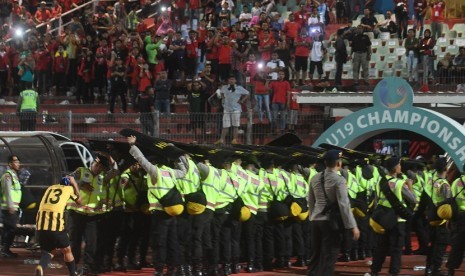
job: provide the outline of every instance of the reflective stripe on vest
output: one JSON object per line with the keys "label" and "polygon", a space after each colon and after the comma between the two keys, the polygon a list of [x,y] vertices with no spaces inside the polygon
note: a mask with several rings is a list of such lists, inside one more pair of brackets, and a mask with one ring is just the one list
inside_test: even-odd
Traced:
{"label": "reflective stripe on vest", "polygon": [[21,104],[20,111],[27,110],[33,110],[37,111],[37,102],[38,94],[36,91],[32,90],[25,90],[20,93],[21,98]]}
{"label": "reflective stripe on vest", "polygon": [[464,188],[465,182],[464,176],[459,177],[461,178],[456,179],[453,183],[451,187],[451,193],[452,197],[456,197],[456,201],[459,209],[461,211],[465,211],[465,190],[461,190]]}
{"label": "reflective stripe on vest", "polygon": [[234,187],[238,187],[237,177],[235,175],[228,173],[225,169],[221,169],[220,172],[220,183],[224,184],[222,185],[221,185],[218,191],[218,196],[216,206],[217,210],[218,209],[225,207],[229,204],[233,202],[237,197],[236,192],[236,188]]}
{"label": "reflective stripe on vest", "polygon": [[218,193],[218,189],[220,181],[220,175],[218,169],[215,168],[209,165],[208,164],[209,172],[209,173],[207,177],[201,182],[202,188],[203,191],[206,197],[207,203],[207,208],[213,211],[215,210],[216,202],[217,204]]}
{"label": "reflective stripe on vest", "polygon": [[161,205],[158,200],[168,193],[176,184],[176,180],[173,173],[171,168],[165,166],[161,166],[163,167],[157,169],[157,181],[154,186],[152,182],[152,177],[147,177],[148,193],[148,201],[150,205],[149,210],[158,210],[163,211],[163,207]]}
{"label": "reflective stripe on vest", "polygon": [[[403,179],[393,178],[388,178],[388,183],[389,187],[400,201],[401,202],[403,202],[402,193],[402,188],[405,181]],[[380,191],[380,188],[378,183],[377,188],[377,193],[379,197],[379,199],[378,204],[389,208],[393,208],[389,202],[386,198],[383,192]],[[399,217],[397,221],[406,221],[404,220]]]}
{"label": "reflective stripe on vest", "polygon": [[200,184],[200,177],[198,169],[196,165],[192,160],[188,159],[188,169],[186,175],[182,178],[177,179],[177,187],[179,191],[183,196],[187,194],[193,193],[198,191]]}

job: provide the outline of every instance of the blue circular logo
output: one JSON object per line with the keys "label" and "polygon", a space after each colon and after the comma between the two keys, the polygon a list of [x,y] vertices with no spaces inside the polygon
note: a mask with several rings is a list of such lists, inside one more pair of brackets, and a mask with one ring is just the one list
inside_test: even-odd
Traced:
{"label": "blue circular logo", "polygon": [[408,103],[411,105],[413,101],[413,91],[410,85],[403,79],[395,77],[391,77],[382,80],[378,84],[375,89],[374,94],[374,105],[381,105],[385,108],[392,109],[396,109],[401,107]]}

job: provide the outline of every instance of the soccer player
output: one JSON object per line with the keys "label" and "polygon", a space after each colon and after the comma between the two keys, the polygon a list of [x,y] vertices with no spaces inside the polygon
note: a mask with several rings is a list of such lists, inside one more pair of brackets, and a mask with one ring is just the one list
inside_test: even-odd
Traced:
{"label": "soccer player", "polygon": [[70,245],[69,237],[65,229],[64,212],[67,203],[70,198],[78,204],[81,202],[79,194],[79,189],[76,182],[72,176],[62,177],[60,184],[52,185],[46,190],[41,202],[36,218],[36,224],[38,239],[41,249],[41,258],[40,263],[35,270],[35,276],[43,276],[43,271],[49,264],[53,256],[52,251],[58,248],[63,253],[65,262],[68,268],[70,276],[76,276],[76,266]]}

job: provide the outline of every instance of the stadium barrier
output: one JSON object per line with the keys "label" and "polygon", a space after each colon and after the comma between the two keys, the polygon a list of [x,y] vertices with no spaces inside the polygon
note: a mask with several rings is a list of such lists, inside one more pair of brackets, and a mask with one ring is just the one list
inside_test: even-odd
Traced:
{"label": "stadium barrier", "polygon": [[[130,128],[143,132],[142,123],[146,123],[149,128],[153,128],[152,136],[187,143],[213,144],[219,139],[222,129],[223,113],[199,113],[165,114],[157,112],[140,114],[141,113],[86,114],[69,111],[64,113],[50,113],[44,112],[35,114],[35,131],[46,131],[55,132],[66,136],[74,140],[85,141],[89,139],[106,139],[125,140],[117,133],[124,128]],[[273,130],[267,116],[263,114],[264,119],[260,122],[258,113],[251,111],[241,113],[239,132],[239,143],[244,144],[263,144],[275,138],[282,133],[289,130],[288,123],[291,117],[296,124],[293,131],[303,138],[309,144],[316,140],[320,134],[332,124],[334,119],[325,114],[309,112],[299,112],[292,114],[281,113],[277,114],[278,130]],[[19,114],[10,113],[1,115],[0,131],[20,131],[20,118]],[[285,130],[280,128],[281,118],[287,114]],[[224,143],[229,143],[232,139],[228,137]],[[144,120],[144,118],[152,118],[152,120]]]}

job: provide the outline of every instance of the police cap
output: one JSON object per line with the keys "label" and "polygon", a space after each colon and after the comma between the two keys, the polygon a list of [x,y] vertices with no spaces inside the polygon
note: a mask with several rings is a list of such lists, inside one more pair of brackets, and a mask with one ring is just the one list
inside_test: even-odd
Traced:
{"label": "police cap", "polygon": [[385,168],[389,171],[393,170],[399,163],[400,165],[400,158],[398,157],[391,157],[385,161]]}
{"label": "police cap", "polygon": [[342,158],[342,151],[334,149],[327,151],[324,156],[324,160],[327,162],[334,162]]}

